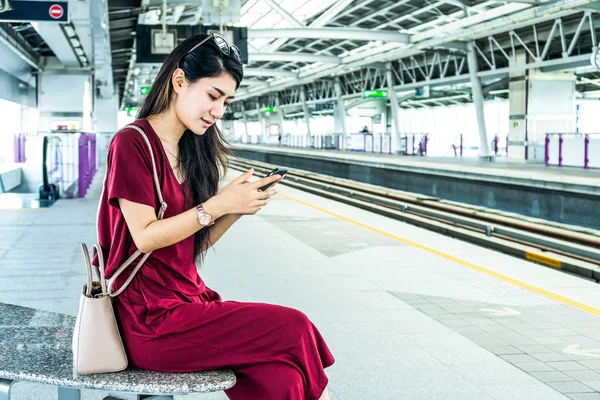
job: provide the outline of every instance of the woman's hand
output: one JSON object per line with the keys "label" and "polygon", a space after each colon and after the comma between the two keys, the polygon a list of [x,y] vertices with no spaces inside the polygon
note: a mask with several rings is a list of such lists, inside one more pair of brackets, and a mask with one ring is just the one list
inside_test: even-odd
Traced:
{"label": "woman's hand", "polygon": [[279,181],[282,177],[279,175],[275,175],[263,178],[257,181],[253,182],[248,181],[255,170],[250,169],[227,185],[214,197],[215,205],[219,207],[222,214],[230,214],[253,215],[257,213],[260,209],[269,203],[271,197],[275,195],[277,191],[273,189],[268,190],[264,192],[259,191],[259,188],[268,184]]}

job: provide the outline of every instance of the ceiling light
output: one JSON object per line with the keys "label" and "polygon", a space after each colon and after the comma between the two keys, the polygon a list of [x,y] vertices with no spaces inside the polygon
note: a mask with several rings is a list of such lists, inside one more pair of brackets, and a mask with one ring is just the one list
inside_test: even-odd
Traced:
{"label": "ceiling light", "polygon": [[73,47],[80,47],[81,44],[80,44],[79,40],[75,38],[71,38],[70,40]]}
{"label": "ceiling light", "polygon": [[75,33],[73,28],[69,25],[64,25],[64,29],[68,36],[71,37],[75,36]]}
{"label": "ceiling light", "polygon": [[75,52],[78,56],[84,56],[84,53],[82,49],[81,48],[77,48],[76,47]]}

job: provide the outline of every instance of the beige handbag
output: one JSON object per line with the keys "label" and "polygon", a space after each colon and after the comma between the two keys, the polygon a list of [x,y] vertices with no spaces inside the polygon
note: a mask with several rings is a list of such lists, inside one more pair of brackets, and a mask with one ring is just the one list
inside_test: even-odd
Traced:
{"label": "beige handbag", "polygon": [[[121,273],[143,253],[138,250],[121,265],[108,284],[104,276],[105,270],[104,257],[100,244],[94,245],[92,256],[98,254],[98,267],[94,268],[98,281],[93,281],[93,268],[87,246],[81,243],[87,270],[87,283],[83,286],[77,318],[72,340],[73,362],[73,369],[76,374],[91,374],[117,372],[126,369],[128,365],[128,360],[119,331],[118,324],[114,313],[112,299],[122,293],[127,287],[152,252],[144,254],[127,280],[117,292],[112,293],[112,285]],[[161,191],[152,148],[148,139],[143,130],[134,125],[129,125],[124,128],[134,128],[142,135],[150,150],[155,185],[161,206],[158,212],[158,219],[162,220],[167,207],[163,199]]]}

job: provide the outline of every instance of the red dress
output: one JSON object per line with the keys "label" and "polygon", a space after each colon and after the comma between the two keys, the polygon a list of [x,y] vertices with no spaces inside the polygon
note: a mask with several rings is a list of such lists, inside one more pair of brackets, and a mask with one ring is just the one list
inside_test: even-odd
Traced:
{"label": "red dress", "polygon": [[[323,370],[335,362],[320,333],[304,313],[289,307],[261,303],[222,301],[220,295],[206,286],[197,271],[194,258],[194,242],[191,236],[179,243],[154,251],[126,290],[115,299],[124,341],[131,364],[144,369],[168,372],[192,372],[227,367],[233,370],[237,378],[236,385],[225,392],[230,399],[289,400],[318,400],[329,381]],[[107,262],[107,278],[111,276],[116,270],[136,249],[118,204],[118,197],[157,208],[158,202],[153,183],[149,151],[142,137],[133,129],[125,129],[117,134],[108,150],[107,175],[98,211],[98,234]],[[168,207],[164,218],[172,217],[186,211],[185,204],[186,193],[176,179],[159,138],[146,120],[139,120],[134,123],[144,130],[152,145],[163,195]],[[131,267],[116,280],[113,290],[119,287],[129,275]]]}

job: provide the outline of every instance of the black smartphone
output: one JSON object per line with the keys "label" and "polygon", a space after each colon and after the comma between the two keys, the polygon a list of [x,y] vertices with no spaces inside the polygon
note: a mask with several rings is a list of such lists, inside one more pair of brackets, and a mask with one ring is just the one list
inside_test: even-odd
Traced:
{"label": "black smartphone", "polygon": [[[288,169],[284,167],[277,167],[264,177],[268,177],[277,174],[281,175],[283,177],[288,171]],[[278,182],[272,182],[258,189],[264,192],[274,185],[274,184]]]}

